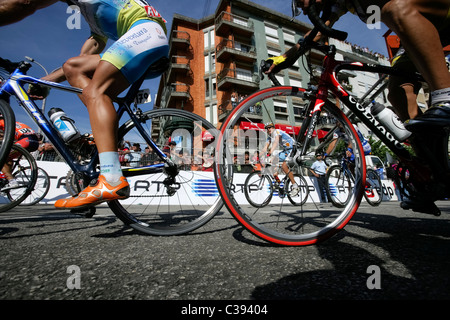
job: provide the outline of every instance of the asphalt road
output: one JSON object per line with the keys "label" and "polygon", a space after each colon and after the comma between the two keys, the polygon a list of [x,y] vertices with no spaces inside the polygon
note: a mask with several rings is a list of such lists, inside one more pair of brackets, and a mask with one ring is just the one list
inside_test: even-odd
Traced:
{"label": "asphalt road", "polygon": [[188,235],[169,237],[158,237],[141,235],[126,227],[106,208],[99,209],[93,218],[87,219],[55,209],[49,205],[16,208],[0,215],[0,300],[177,300],[189,301],[202,300],[301,300],[331,299],[360,300],[421,299],[450,299],[450,202],[443,201],[438,204],[443,214],[437,217],[400,210],[397,202],[386,202],[375,208],[363,204],[353,219],[344,230],[322,244],[305,247],[281,247],[259,240],[240,227],[227,211],[223,211],[206,225]]}

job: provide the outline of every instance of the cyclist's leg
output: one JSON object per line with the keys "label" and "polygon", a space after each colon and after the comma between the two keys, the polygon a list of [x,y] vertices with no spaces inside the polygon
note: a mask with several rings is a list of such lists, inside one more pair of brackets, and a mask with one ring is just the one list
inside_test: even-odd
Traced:
{"label": "cyclist's leg", "polygon": [[33,14],[36,10],[44,8],[49,6],[60,1],[58,0],[0,0],[0,26],[3,26],[17,22]]}
{"label": "cyclist's leg", "polygon": [[282,169],[285,174],[288,175],[289,178],[293,186],[297,185],[294,179],[294,175],[292,171],[289,168],[286,162],[286,159],[289,155],[292,149],[286,149],[288,150],[284,150],[279,153],[279,160],[282,164]]}
{"label": "cyclist's leg", "polygon": [[[422,113],[417,103],[417,97],[418,93],[421,88],[421,83],[405,77],[390,76],[388,86],[389,93],[388,96],[390,102],[394,107],[399,118],[404,122],[409,119],[413,119],[417,116]],[[405,53],[395,59],[394,66],[400,70],[406,70],[410,72],[416,69],[413,63]]]}
{"label": "cyclist's leg", "polygon": [[[129,187],[126,179],[122,177],[117,150],[117,131],[118,123],[117,114],[111,99],[116,96],[128,87],[128,81],[115,66],[106,61],[100,61],[93,77],[83,89],[81,99],[88,109],[92,131],[94,136],[99,153],[100,163],[100,173],[99,182],[94,186],[89,186],[76,197],[69,200],[58,200],[54,205],[59,208],[77,208],[86,207],[97,204],[104,201],[113,200],[127,197],[129,192]],[[98,55],[86,57],[98,62]]]}
{"label": "cyclist's leg", "polygon": [[382,7],[382,21],[399,36],[403,45],[413,61],[429,85],[432,91],[450,88],[450,75],[446,66],[441,40],[438,29],[443,20],[448,19],[450,4],[450,0],[425,1],[427,0],[391,0]]}
{"label": "cyclist's leg", "polygon": [[[35,135],[31,135],[27,136],[22,136],[19,140],[15,141],[15,144],[20,146],[25,149],[29,152],[32,152],[38,149],[39,145],[39,143],[37,140],[37,136]],[[10,154],[8,161],[6,162],[1,171],[6,177],[10,182],[14,182],[14,177],[12,173],[12,168],[13,162],[12,160],[20,156],[22,154],[18,151],[12,151]]]}
{"label": "cyclist's leg", "polygon": [[[95,71],[99,64],[101,59],[101,55],[84,55],[71,58],[66,61],[63,66],[63,71],[65,76],[67,80],[73,87],[82,88],[86,88],[91,81],[93,77]],[[51,81],[54,79],[48,79]]]}

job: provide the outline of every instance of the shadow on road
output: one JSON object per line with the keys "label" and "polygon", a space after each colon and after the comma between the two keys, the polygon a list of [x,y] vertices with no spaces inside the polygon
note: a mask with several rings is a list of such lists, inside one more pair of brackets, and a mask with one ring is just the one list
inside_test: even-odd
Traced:
{"label": "shadow on road", "polygon": [[[426,299],[450,299],[450,220],[435,218],[420,214],[415,217],[398,217],[358,212],[343,231],[323,243],[316,246],[320,257],[330,262],[334,268],[323,270],[298,272],[263,286],[256,287],[252,295],[252,299]],[[367,283],[374,273],[367,268],[372,265],[378,267],[380,289],[369,289]],[[361,228],[368,231],[361,233]]]}

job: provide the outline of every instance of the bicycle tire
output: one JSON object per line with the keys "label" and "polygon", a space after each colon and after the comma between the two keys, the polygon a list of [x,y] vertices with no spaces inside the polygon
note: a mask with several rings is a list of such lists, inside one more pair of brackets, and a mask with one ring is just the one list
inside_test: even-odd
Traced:
{"label": "bicycle tire", "polygon": [[3,168],[3,166],[6,162],[8,156],[14,141],[15,129],[15,115],[8,102],[4,100],[0,99],[0,113],[3,117],[4,123],[3,137],[1,138],[0,145],[0,168]]}
{"label": "bicycle tire", "polygon": [[326,190],[327,196],[334,206],[339,208],[343,208],[347,205],[351,195],[352,183],[351,178],[346,171],[342,169],[341,165],[333,165],[328,169],[326,177],[327,181],[326,186],[327,186]]}
{"label": "bicycle tire", "polygon": [[[12,173],[19,185],[15,187],[3,186],[0,191],[0,212],[4,212],[13,208],[18,205],[29,196],[34,188],[37,178],[37,165],[33,156],[25,149],[19,145],[13,144],[10,155],[14,152],[14,159],[12,159]],[[30,175],[25,170],[26,167],[31,168]]]}
{"label": "bicycle tire", "polygon": [[302,175],[298,174],[294,174],[294,179],[299,187],[299,193],[295,196],[291,196],[290,193],[291,187],[291,183],[290,179],[287,179],[286,186],[288,200],[295,206],[301,206],[305,204],[309,196],[310,191],[309,190],[308,184],[306,180]]}
{"label": "bicycle tire", "polygon": [[[262,208],[269,204],[272,198],[274,191],[272,180],[269,176],[261,173],[261,171],[256,171],[249,174],[246,179],[244,185],[244,193],[247,200],[251,205],[257,208]],[[257,194],[254,193],[257,192]]]}
{"label": "bicycle tire", "polygon": [[[32,191],[29,196],[20,203],[20,205],[25,206],[31,206],[36,204],[43,200],[47,194],[50,188],[50,179],[48,173],[42,168],[38,167],[37,170],[38,173],[36,183]],[[25,172],[32,169],[29,167],[25,168]]]}
{"label": "bicycle tire", "polygon": [[[357,175],[356,183],[352,191],[352,195],[349,202],[345,208],[337,210],[333,207],[324,209],[320,208],[313,202],[308,202],[301,206],[294,206],[287,201],[271,204],[262,209],[253,207],[244,202],[236,190],[236,186],[242,178],[230,170],[223,170],[222,167],[227,167],[234,154],[244,154],[239,148],[244,148],[243,144],[239,144],[240,139],[239,124],[241,120],[252,121],[247,115],[251,113],[251,107],[258,103],[262,110],[273,110],[275,98],[277,103],[281,100],[286,103],[291,103],[294,98],[307,103],[305,114],[309,115],[312,110],[315,101],[310,100],[303,89],[283,86],[270,88],[259,91],[251,95],[234,108],[222,124],[221,131],[217,143],[216,159],[223,161],[215,166],[218,187],[225,205],[236,220],[252,234],[266,241],[281,245],[294,246],[301,246],[315,244],[325,240],[344,228],[356,211],[363,195],[362,185],[365,179],[365,161],[361,144],[351,123],[338,107],[327,101],[322,108],[335,121],[339,121],[343,126],[355,148]],[[318,146],[310,145],[304,154],[300,155],[304,159],[314,159],[315,152]],[[298,143],[302,144],[306,137],[302,137]],[[306,123],[311,118],[305,118]],[[249,150],[251,154],[253,150]]]}
{"label": "bicycle tire", "polygon": [[[142,233],[159,236],[168,236],[184,234],[192,231],[204,225],[219,212],[223,204],[216,185],[213,172],[187,170],[193,168],[192,162],[190,168],[180,166],[175,185],[180,186],[177,190],[171,190],[161,182],[166,177],[163,172],[159,173],[133,177],[135,182],[131,189],[132,193],[129,199],[112,201],[108,203],[115,215],[125,224]],[[177,134],[194,134],[182,142],[187,144],[192,137],[191,146],[197,143],[202,144],[201,148],[204,152],[203,141],[197,141],[206,137],[215,136],[218,131],[214,126],[198,115],[183,110],[171,109],[161,109],[144,112],[140,118],[140,122],[148,133],[158,144],[161,150],[168,137],[175,141],[182,138]],[[142,144],[144,140],[135,129],[135,125],[130,119],[119,128],[119,140],[138,142]],[[205,146],[209,149],[214,149],[214,141]],[[194,146],[189,152],[193,155]],[[137,204],[146,202],[143,206]],[[168,195],[174,191],[173,195]]]}
{"label": "bicycle tire", "polygon": [[372,206],[379,206],[382,201],[383,195],[382,184],[381,179],[377,172],[373,169],[366,169],[366,180],[364,196],[365,200]]}

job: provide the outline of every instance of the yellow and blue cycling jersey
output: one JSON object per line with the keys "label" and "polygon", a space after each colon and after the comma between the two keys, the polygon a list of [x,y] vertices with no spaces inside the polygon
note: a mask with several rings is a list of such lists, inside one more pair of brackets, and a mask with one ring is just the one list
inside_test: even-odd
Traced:
{"label": "yellow and blue cycling jersey", "polygon": [[165,21],[154,8],[148,5],[146,1],[140,0],[68,0],[68,3],[75,5],[79,8],[83,16],[86,20],[93,33],[113,40],[117,40],[128,31],[133,24],[140,20],[152,20],[160,24],[166,33]]}
{"label": "yellow and blue cycling jersey", "polygon": [[132,83],[142,76],[151,64],[163,57],[167,57],[168,53],[168,41],[166,36],[167,30],[166,31],[165,21],[157,11],[144,0],[69,0],[68,3],[77,6],[91,29],[92,34],[106,43],[108,38],[115,41],[112,45],[105,53],[101,55],[101,59],[112,64],[120,70],[130,83]]}

